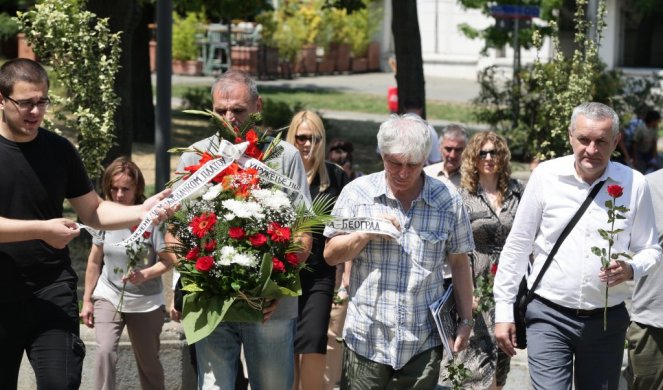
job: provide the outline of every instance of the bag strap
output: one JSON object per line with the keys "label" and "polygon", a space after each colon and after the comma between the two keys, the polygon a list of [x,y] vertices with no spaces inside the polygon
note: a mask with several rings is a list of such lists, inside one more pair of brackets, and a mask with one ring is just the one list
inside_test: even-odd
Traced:
{"label": "bag strap", "polygon": [[551,263],[553,258],[561,245],[570,232],[574,227],[605,182],[607,180],[603,180],[595,185],[588,195],[585,200],[572,218],[562,232],[560,236],[551,250],[542,268],[532,286],[529,290],[526,297],[525,304],[529,303],[533,299],[533,295],[535,290]]}

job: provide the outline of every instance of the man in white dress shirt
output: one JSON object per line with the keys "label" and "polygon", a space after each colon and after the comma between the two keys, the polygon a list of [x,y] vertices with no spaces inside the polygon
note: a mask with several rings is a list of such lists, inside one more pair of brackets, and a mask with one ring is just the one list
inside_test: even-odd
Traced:
{"label": "man in white dress shirt", "polygon": [[[630,291],[623,282],[630,280],[638,281],[660,260],[661,250],[657,238],[651,196],[643,175],[629,168],[609,160],[619,140],[618,118],[613,109],[600,103],[584,103],[574,109],[569,130],[569,139],[574,154],[541,163],[533,172],[522,198],[513,226],[500,257],[494,288],[496,325],[495,334],[499,346],[509,355],[515,355],[515,328],[512,308],[521,278],[525,275],[531,253],[533,257],[533,270],[527,281],[530,288],[562,231],[594,186],[606,179],[605,184],[561,246],[535,292],[535,298],[527,307],[528,360],[531,380],[535,389],[571,389],[574,375],[576,389],[617,389],[624,348],[624,338],[630,319],[623,303]],[[614,183],[623,187],[623,194],[616,203],[627,207],[626,219],[616,219],[615,228],[623,229],[614,240],[613,253],[626,252],[632,254],[632,260],[612,260],[609,267],[602,269],[600,258],[592,253],[592,246],[607,248],[607,241],[598,234],[598,229],[609,229],[605,202],[610,199],[606,188]],[[608,295],[607,327],[604,331],[604,305],[606,282],[609,287]]]}
{"label": "man in white dress shirt", "polygon": [[456,124],[448,124],[442,131],[442,137],[439,142],[439,150],[442,155],[442,162],[426,166],[423,171],[428,175],[436,178],[455,189],[459,188],[461,175],[460,171],[461,161],[461,156],[466,146],[467,140],[467,134],[463,126]]}

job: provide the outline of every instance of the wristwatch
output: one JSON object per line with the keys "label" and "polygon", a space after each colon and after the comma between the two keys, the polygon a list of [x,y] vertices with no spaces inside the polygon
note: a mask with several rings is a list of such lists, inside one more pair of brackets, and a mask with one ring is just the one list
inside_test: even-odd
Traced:
{"label": "wristwatch", "polygon": [[462,325],[464,325],[471,329],[472,328],[473,328],[475,322],[473,318],[469,318],[471,319],[461,319],[459,322],[459,326]]}

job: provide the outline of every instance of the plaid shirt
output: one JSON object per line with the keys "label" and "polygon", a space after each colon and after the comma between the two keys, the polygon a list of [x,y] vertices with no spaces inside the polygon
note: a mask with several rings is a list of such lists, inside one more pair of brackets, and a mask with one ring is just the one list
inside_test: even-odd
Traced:
{"label": "plaid shirt", "polygon": [[[421,194],[412,204],[410,210],[405,213],[399,202],[388,192],[384,171],[356,179],[347,185],[341,193],[331,214],[341,217],[377,217],[383,215],[397,216],[403,236],[398,240],[371,240],[353,261],[350,284],[350,300],[343,336],[348,346],[356,353],[373,361],[400,369],[416,354],[440,345],[441,341],[428,305],[443,293],[443,265],[446,253],[465,253],[473,250],[474,244],[469,221],[460,197],[455,191],[451,192],[439,181],[423,175],[425,181]],[[323,232],[327,238],[339,233],[329,226]]]}

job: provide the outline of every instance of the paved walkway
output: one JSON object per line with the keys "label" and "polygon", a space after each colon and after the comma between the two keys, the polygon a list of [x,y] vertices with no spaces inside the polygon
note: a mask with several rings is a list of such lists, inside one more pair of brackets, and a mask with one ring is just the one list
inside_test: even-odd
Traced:
{"label": "paved walkway", "polygon": [[[372,73],[303,77],[299,77],[289,80],[285,79],[269,80],[258,80],[258,86],[276,86],[285,88],[326,89],[364,93],[386,97],[388,88],[397,85],[393,73],[376,72]],[[468,102],[478,95],[480,89],[478,82],[472,80],[435,77],[425,77],[426,96],[427,100],[436,100],[454,102]],[[182,84],[211,86],[214,81],[214,77],[199,77],[174,75],[171,82],[175,85]]]}

